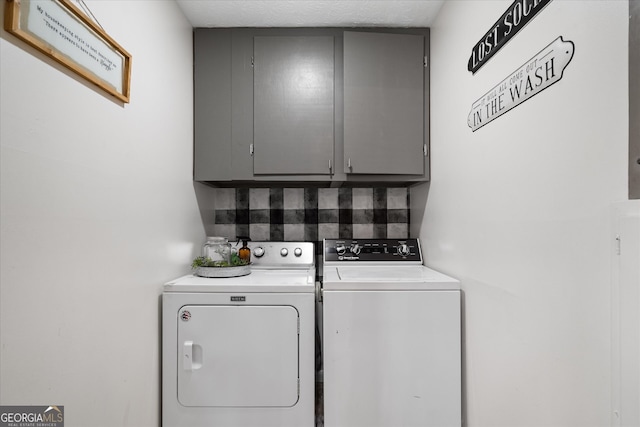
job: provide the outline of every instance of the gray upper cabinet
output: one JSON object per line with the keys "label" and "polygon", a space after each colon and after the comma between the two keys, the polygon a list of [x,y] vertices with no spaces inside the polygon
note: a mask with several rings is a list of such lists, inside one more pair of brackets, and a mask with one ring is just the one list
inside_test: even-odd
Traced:
{"label": "gray upper cabinet", "polygon": [[425,72],[424,35],[344,32],[344,172],[362,174],[423,174],[426,153],[425,128],[424,76]]}
{"label": "gray upper cabinet", "polygon": [[197,32],[194,41],[194,152],[194,181],[216,181],[229,179],[233,168],[231,147],[232,124],[231,103],[231,31],[227,29],[212,29],[214,30]]}
{"label": "gray upper cabinet", "polygon": [[219,29],[199,28],[194,30],[194,180],[226,185],[261,182],[269,185],[316,184],[337,186],[346,183],[356,185],[388,184],[404,185],[429,180],[428,140],[429,136],[429,72],[424,66],[429,46],[429,28],[396,28],[241,28]]}
{"label": "gray upper cabinet", "polygon": [[254,174],[284,175],[291,174],[331,174],[334,154],[334,38],[329,36],[263,36],[254,38],[254,50],[253,87],[254,95],[253,166]]}

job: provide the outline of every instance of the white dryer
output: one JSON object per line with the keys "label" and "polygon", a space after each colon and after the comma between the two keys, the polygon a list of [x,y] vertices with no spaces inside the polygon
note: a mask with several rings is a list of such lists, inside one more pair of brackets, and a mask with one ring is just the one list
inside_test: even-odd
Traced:
{"label": "white dryer", "polygon": [[424,266],[418,240],[350,239],[346,240],[325,240],[323,252],[323,291],[324,423],[325,427],[460,427],[462,422],[461,382],[461,294],[459,281]]}
{"label": "white dryer", "polygon": [[297,427],[314,426],[315,365],[315,261],[313,243],[293,242],[251,242],[253,255],[251,275],[230,278],[205,278],[188,275],[165,284],[163,293],[162,388],[162,427],[209,426],[240,427],[258,426]]}

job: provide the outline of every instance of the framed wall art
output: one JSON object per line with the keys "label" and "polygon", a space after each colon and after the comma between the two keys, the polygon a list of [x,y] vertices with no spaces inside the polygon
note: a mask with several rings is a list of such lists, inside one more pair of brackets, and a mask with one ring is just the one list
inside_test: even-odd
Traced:
{"label": "framed wall art", "polygon": [[121,101],[128,103],[130,96],[131,55],[69,0],[6,0],[5,19],[5,30],[100,88]]}

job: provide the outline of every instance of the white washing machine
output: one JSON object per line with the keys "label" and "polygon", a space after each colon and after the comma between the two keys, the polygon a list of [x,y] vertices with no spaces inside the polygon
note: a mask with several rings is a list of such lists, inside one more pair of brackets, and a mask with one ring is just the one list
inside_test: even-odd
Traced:
{"label": "white washing machine", "polygon": [[315,262],[313,242],[251,242],[252,256],[251,275],[231,278],[205,278],[188,275],[165,284],[163,293],[162,370],[162,427],[210,426],[235,427],[273,426],[310,427],[315,425],[314,397],[315,393]]}
{"label": "white washing machine", "polygon": [[459,281],[424,266],[418,240],[359,239],[355,240],[324,240],[323,280],[324,426],[329,427],[410,427],[460,427],[462,422],[461,375],[461,294]]}

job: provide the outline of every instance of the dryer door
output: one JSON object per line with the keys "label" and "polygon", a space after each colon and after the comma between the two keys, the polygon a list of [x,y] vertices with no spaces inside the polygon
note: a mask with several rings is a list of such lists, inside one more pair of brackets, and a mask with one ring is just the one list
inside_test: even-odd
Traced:
{"label": "dryer door", "polygon": [[186,305],[177,312],[178,332],[178,401],[185,406],[218,407],[290,407],[298,402],[298,310],[291,306],[262,306]]}

